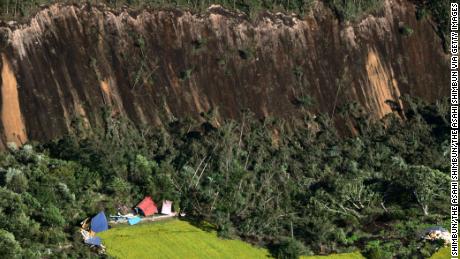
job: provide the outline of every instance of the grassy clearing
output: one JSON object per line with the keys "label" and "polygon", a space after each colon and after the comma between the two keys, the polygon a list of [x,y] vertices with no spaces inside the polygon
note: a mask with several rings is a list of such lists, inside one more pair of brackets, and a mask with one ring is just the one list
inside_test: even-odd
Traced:
{"label": "grassy clearing", "polygon": [[325,256],[302,256],[301,259],[364,259],[364,257],[358,252],[354,252],[356,253],[350,253],[336,254]]}
{"label": "grassy clearing", "polygon": [[[139,224],[134,226],[121,225],[99,234],[107,248],[108,254],[117,258],[226,258],[271,258],[270,254],[266,249],[258,248],[239,240],[226,240],[218,238],[214,231],[206,231],[196,227],[185,221],[175,220],[169,220],[160,222]],[[364,258],[358,253],[349,253],[326,256],[303,256],[302,259],[359,259]]]}
{"label": "grassy clearing", "polygon": [[266,258],[270,255],[268,251],[264,249],[254,247],[249,244],[239,240],[224,240],[217,237],[216,233],[212,231],[208,232],[200,229],[187,222],[178,220],[172,220],[161,222],[140,224],[133,226],[118,226],[100,234],[107,249],[108,254],[117,258],[224,258]]}
{"label": "grassy clearing", "polygon": [[450,247],[445,247],[441,249],[430,258],[432,259],[444,259],[451,258],[450,251]]}
{"label": "grassy clearing", "polygon": [[[99,234],[103,241],[109,255],[118,258],[212,258],[272,258],[266,249],[254,247],[249,244],[239,240],[226,240],[218,238],[215,231],[206,231],[196,227],[185,221],[173,219],[165,221],[150,223],[145,223],[134,226],[120,225],[105,232]],[[301,259],[365,259],[358,251],[353,253],[336,254],[325,256],[302,256]],[[450,258],[450,247],[446,247],[441,249],[429,259],[445,259]]]}

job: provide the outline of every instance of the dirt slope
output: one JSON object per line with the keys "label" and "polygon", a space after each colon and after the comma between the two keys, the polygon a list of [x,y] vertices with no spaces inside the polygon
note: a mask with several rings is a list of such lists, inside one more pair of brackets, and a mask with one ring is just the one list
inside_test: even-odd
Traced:
{"label": "dirt slope", "polygon": [[[307,18],[301,19],[280,14],[266,14],[252,22],[242,15],[229,12],[219,7],[211,7],[204,15],[174,10],[146,10],[140,13],[116,12],[100,7],[54,5],[38,13],[28,24],[0,27],[2,58],[2,125],[1,136],[3,144],[8,141],[45,140],[60,136],[68,131],[71,119],[78,115],[84,117],[90,127],[102,126],[101,107],[112,106],[112,116],[126,115],[137,123],[159,125],[170,118],[188,115],[195,116],[216,107],[222,117],[238,118],[241,110],[249,108],[259,116],[273,116],[292,117],[299,113],[299,103],[306,99],[314,99],[315,105],[309,108],[313,112],[321,111],[331,114],[342,104],[349,101],[358,101],[377,118],[391,111],[385,103],[387,99],[397,100],[400,95],[406,93],[432,101],[448,94],[448,58],[443,51],[441,41],[429,20],[416,21],[414,5],[402,0],[387,0],[381,14],[367,17],[355,23],[340,23],[328,8],[318,5]],[[403,36],[399,31],[403,24],[415,30],[411,36]]]}

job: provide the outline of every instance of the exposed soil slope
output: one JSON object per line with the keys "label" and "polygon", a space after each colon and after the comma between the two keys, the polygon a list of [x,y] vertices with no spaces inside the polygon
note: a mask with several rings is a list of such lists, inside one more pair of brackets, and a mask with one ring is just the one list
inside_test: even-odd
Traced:
{"label": "exposed soil slope", "polygon": [[[148,10],[138,13],[116,12],[101,8],[54,5],[39,12],[27,25],[2,26],[2,141],[45,140],[60,136],[68,131],[72,117],[83,116],[90,127],[102,126],[101,107],[112,106],[112,115],[124,114],[137,123],[160,125],[169,118],[187,115],[195,116],[216,107],[222,117],[238,118],[241,109],[250,109],[260,116],[295,116],[299,111],[299,103],[306,99],[314,99],[315,105],[309,110],[316,112],[334,113],[337,107],[348,101],[358,101],[377,118],[391,111],[385,101],[391,99],[396,101],[399,96],[406,93],[432,101],[448,94],[448,58],[443,51],[441,41],[429,19],[416,21],[415,6],[404,0],[387,0],[383,11],[379,15],[367,17],[355,23],[340,23],[329,9],[319,5],[304,19],[278,14],[266,14],[251,22],[243,15],[229,12],[219,7],[211,7],[205,15],[173,10]],[[403,36],[400,31],[402,25],[409,26],[415,32],[410,36]],[[17,83],[16,92],[11,86]]]}

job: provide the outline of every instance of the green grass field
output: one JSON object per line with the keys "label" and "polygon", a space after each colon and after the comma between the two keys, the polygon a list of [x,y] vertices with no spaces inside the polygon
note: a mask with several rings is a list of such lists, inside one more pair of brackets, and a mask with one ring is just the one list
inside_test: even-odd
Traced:
{"label": "green grass field", "polygon": [[432,259],[446,259],[451,258],[450,251],[450,247],[445,247],[441,249],[430,258]]}
{"label": "green grass field", "polygon": [[[120,225],[109,230],[98,234],[107,248],[107,253],[117,258],[134,258],[138,259],[147,258],[269,258],[270,254],[266,249],[258,248],[239,240],[225,240],[218,238],[214,231],[205,231],[192,225],[188,222],[179,220],[170,220],[159,222],[138,224],[134,226]],[[360,253],[356,253],[338,254],[326,256],[303,256],[302,259],[360,259],[364,258]],[[450,258],[450,248],[446,247],[437,252],[431,259],[441,259]]]}
{"label": "green grass field", "polygon": [[99,234],[107,248],[107,253],[112,256],[119,258],[134,258],[138,259],[145,258],[266,258],[270,255],[268,251],[264,249],[254,247],[247,243],[237,240],[227,240],[219,239],[214,231],[207,232],[196,227],[185,221],[174,220],[160,222],[139,224],[134,226],[121,225]]}
{"label": "green grass field", "polygon": [[324,256],[302,256],[301,259],[364,259],[364,257],[358,252],[354,252],[356,253],[351,253],[335,254]]}

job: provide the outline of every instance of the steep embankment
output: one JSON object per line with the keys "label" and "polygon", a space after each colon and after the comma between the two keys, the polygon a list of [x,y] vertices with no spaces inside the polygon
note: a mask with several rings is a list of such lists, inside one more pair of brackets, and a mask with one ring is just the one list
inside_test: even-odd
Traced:
{"label": "steep embankment", "polygon": [[[101,106],[112,106],[113,115],[124,114],[137,123],[158,124],[172,116],[194,115],[218,107],[220,115],[227,117],[237,117],[241,109],[248,108],[260,116],[291,116],[299,111],[298,104],[313,99],[316,103],[310,110],[333,114],[339,105],[351,100],[358,101],[378,118],[391,111],[385,103],[387,99],[396,100],[400,94],[408,93],[429,100],[434,100],[448,93],[447,56],[443,53],[441,42],[429,20],[416,21],[414,6],[406,1],[388,0],[379,16],[369,16],[356,23],[340,23],[328,8],[318,4],[309,16],[303,19],[276,14],[266,14],[251,23],[244,16],[213,7],[205,14],[199,15],[188,12],[159,10],[145,11],[138,13],[116,12],[101,8],[55,5],[41,11],[26,25],[14,25],[2,27],[2,99],[2,144],[8,141],[45,140],[62,135],[69,129],[72,118],[81,115],[92,128],[102,125]],[[411,36],[403,36],[399,31],[404,24],[415,31]]]}

